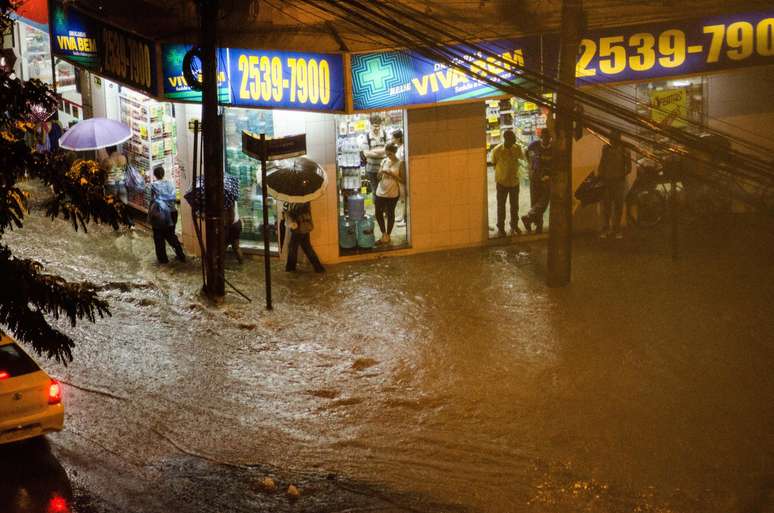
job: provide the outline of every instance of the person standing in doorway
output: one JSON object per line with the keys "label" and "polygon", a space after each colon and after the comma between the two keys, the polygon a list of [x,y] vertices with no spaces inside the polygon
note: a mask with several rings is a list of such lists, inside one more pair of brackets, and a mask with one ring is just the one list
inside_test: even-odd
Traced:
{"label": "person standing in doorway", "polygon": [[310,238],[310,234],[314,227],[313,225],[310,204],[308,203],[297,203],[291,204],[287,210],[288,225],[290,229],[290,240],[288,244],[288,254],[285,271],[291,272],[296,270],[299,246],[301,247],[317,273],[322,273],[326,271],[322,265],[311,244]]}
{"label": "person standing in doorway", "polygon": [[404,139],[403,130],[397,129],[392,132],[391,137],[391,142],[396,145],[397,149],[396,151],[396,155],[399,160],[405,160]]}
{"label": "person standing in doorway", "polygon": [[521,232],[518,227],[519,191],[519,168],[520,162],[523,158],[523,153],[521,149],[516,143],[516,136],[512,130],[506,130],[503,134],[503,142],[492,150],[491,159],[495,169],[495,178],[497,194],[497,221],[498,237],[505,236],[505,205],[508,200],[510,207],[510,224],[512,236]]}
{"label": "person standing in doorway", "polygon": [[[406,187],[407,183],[405,180],[400,187],[399,204],[398,211],[401,215],[400,219],[396,219],[396,225],[405,227],[407,219],[407,192]],[[397,147],[396,152],[396,157],[403,162],[403,168],[405,172],[405,159],[404,138],[402,130],[396,128],[391,135],[391,142]]]}
{"label": "person standing in doorway", "polygon": [[378,175],[385,156],[385,146],[387,142],[386,134],[383,128],[383,120],[380,114],[375,113],[370,116],[370,129],[366,137],[366,143],[363,148],[362,153],[365,159],[366,173],[371,188],[371,192],[375,194],[378,183]]}
{"label": "person standing in doorway", "polygon": [[185,262],[186,258],[181,244],[175,232],[178,215],[175,188],[172,183],[164,179],[165,171],[162,166],[157,166],[153,171],[156,180],[151,185],[151,200],[148,212],[148,219],[153,231],[153,236],[157,261],[162,264],[168,263],[166,251],[166,242],[175,250],[177,261]]}
{"label": "person standing in doorway", "polygon": [[403,168],[404,162],[397,157],[397,146],[390,142],[385,148],[386,157],[383,161],[379,175],[379,183],[376,191],[375,202],[376,219],[382,233],[382,238],[376,243],[381,244],[390,244],[390,237],[395,221],[395,210],[400,194],[400,184],[403,180],[404,172]]}
{"label": "person standing in doorway", "polygon": [[536,233],[542,233],[544,215],[550,200],[550,177],[552,170],[552,159],[553,155],[552,134],[548,128],[543,128],[540,134],[540,139],[531,143],[527,149],[527,153],[530,170],[529,174],[530,186],[531,208],[527,215],[521,218],[527,232],[532,234],[532,227],[534,223]]}
{"label": "person standing in doorway", "polygon": [[609,143],[604,146],[597,172],[598,177],[602,179],[605,185],[605,192],[602,202],[603,225],[600,237],[605,238],[613,236],[617,239],[622,239],[621,224],[623,209],[626,177],[630,171],[631,164],[628,152],[622,144],[620,131],[615,129],[610,132]]}

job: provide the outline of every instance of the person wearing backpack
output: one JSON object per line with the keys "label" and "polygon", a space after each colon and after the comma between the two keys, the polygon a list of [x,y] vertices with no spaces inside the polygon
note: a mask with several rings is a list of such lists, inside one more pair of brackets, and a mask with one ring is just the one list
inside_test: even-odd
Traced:
{"label": "person wearing backpack", "polygon": [[287,220],[291,233],[288,245],[288,254],[286,266],[286,271],[291,272],[296,270],[299,245],[301,247],[317,273],[323,273],[325,270],[311,244],[310,239],[310,233],[314,228],[312,220],[310,203],[291,203],[287,210]]}
{"label": "person wearing backpack", "polygon": [[176,195],[174,186],[171,182],[164,180],[165,170],[161,165],[152,170],[156,179],[151,185],[151,199],[148,211],[148,221],[152,228],[157,261],[161,264],[169,263],[166,251],[167,242],[174,250],[178,261],[185,262],[186,258],[181,244],[175,232],[178,214],[176,206]]}

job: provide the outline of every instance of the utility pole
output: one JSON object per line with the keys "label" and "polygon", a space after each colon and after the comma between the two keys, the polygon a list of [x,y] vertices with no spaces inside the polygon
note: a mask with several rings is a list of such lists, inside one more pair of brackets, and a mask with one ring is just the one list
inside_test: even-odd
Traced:
{"label": "utility pole", "polygon": [[[572,154],[574,98],[563,89],[557,92],[556,135],[553,153],[554,172],[551,177],[551,187],[549,233],[547,263],[547,284],[551,287],[560,287],[568,285],[571,279],[572,195]],[[559,80],[566,86],[575,87],[576,65],[583,20],[582,0],[563,0],[562,5],[559,62]]]}
{"label": "utility pole", "polygon": [[225,252],[224,229],[224,180],[221,120],[218,110],[217,57],[217,42],[218,0],[200,0],[202,80],[202,142],[204,158],[204,167],[203,171],[205,192],[205,218],[207,295],[214,301],[221,301],[225,295],[224,257]]}

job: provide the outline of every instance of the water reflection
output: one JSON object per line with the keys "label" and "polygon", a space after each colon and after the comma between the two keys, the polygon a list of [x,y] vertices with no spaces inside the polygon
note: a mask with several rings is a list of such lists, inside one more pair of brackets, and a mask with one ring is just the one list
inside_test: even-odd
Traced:
{"label": "water reflection", "polygon": [[157,267],[147,236],[94,229],[91,235],[58,236],[61,225],[34,218],[22,237],[14,233],[7,238],[24,255],[40,257],[70,278],[129,284],[104,290],[115,315],[95,325],[83,324],[72,331],[79,341],[74,365],[57,373],[78,383],[91,384],[134,400],[127,404],[184,447],[234,463],[262,462],[281,468],[322,469],[399,492],[414,493],[481,512],[540,511],[753,512],[771,510],[772,412],[771,344],[774,241],[759,234],[746,240],[739,227],[725,231],[722,245],[710,237],[686,242],[686,258],[677,264],[634,240],[601,248],[598,241],[576,242],[574,285],[565,290],[548,290],[533,265],[544,257],[524,253],[538,248],[502,247],[358,263],[332,268],[327,276],[275,273],[275,312],[267,313],[259,303],[263,293],[259,261],[228,269],[228,278],[257,301],[251,305],[234,295],[223,308],[208,308],[198,297],[200,275],[197,265]]}
{"label": "water reflection", "polygon": [[4,513],[70,513],[73,499],[71,484],[65,471],[51,452],[48,442],[43,437],[13,444],[0,445],[0,460],[3,470],[0,474],[0,510]]}

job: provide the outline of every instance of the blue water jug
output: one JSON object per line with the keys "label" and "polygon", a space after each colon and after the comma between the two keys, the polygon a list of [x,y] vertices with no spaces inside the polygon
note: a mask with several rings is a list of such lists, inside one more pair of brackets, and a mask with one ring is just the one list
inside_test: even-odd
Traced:
{"label": "blue water jug", "polygon": [[366,216],[365,217],[357,221],[357,244],[360,248],[369,249],[373,248],[375,246],[374,221],[372,217]]}
{"label": "blue water jug", "polygon": [[351,221],[347,216],[341,215],[339,221],[339,243],[341,248],[350,249],[357,247],[357,231],[355,222]]}
{"label": "blue water jug", "polygon": [[355,220],[362,220],[365,216],[365,198],[361,194],[357,193],[356,194],[349,196],[347,200],[348,212],[350,219]]}

